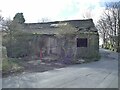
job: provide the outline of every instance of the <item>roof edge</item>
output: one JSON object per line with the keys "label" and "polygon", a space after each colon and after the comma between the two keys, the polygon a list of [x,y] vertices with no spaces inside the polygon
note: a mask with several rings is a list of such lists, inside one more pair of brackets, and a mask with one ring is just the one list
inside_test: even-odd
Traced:
{"label": "roof edge", "polygon": [[52,24],[56,23],[65,22],[78,21],[88,21],[93,22],[93,19],[77,19],[75,20],[68,20],[56,21],[46,22],[42,22],[38,23],[40,22],[36,23],[23,23],[26,24],[50,24],[54,23]]}

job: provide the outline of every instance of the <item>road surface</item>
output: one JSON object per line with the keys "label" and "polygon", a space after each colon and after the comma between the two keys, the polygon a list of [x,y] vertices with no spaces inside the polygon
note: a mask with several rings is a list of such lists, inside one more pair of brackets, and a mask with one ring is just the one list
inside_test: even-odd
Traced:
{"label": "road surface", "polygon": [[82,64],[72,65],[68,67],[57,69],[49,71],[48,71],[41,73],[26,73],[16,76],[11,76],[2,79],[2,87],[5,88],[118,88],[118,54],[114,52],[108,50],[102,49],[100,49],[100,52],[102,56],[101,60],[98,61],[85,64]]}

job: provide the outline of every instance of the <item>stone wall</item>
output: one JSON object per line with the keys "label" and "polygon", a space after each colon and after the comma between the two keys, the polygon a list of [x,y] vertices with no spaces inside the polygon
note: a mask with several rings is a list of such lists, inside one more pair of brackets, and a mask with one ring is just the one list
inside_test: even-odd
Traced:
{"label": "stone wall", "polygon": [[[0,72],[2,70],[2,32],[0,32]],[[0,75],[0,76],[2,76]],[[0,73],[1,74],[1,73]]]}
{"label": "stone wall", "polygon": [[[43,56],[48,56],[52,54],[57,55],[60,57],[65,59],[66,58],[72,59],[76,58],[80,59],[78,58],[96,58],[99,54],[99,37],[97,33],[96,34],[94,33],[78,33],[74,35],[73,34],[69,35],[65,34],[60,36],[62,36],[63,37],[59,37],[55,35],[49,35],[41,34],[41,35],[39,34],[31,36],[31,41],[28,42],[30,42],[28,46],[32,48],[29,48],[32,53],[30,56],[35,56],[40,57],[40,51],[42,48],[42,52]],[[87,47],[77,47],[77,38],[87,38],[88,42],[87,41],[88,45]],[[44,46],[40,47],[41,45],[39,44],[44,44],[42,45]],[[43,43],[41,41],[42,39]],[[32,38],[33,36],[33,40]],[[28,43],[27,41],[26,43]]]}
{"label": "stone wall", "polygon": [[[59,38],[57,36],[45,36],[44,38],[46,37],[46,44],[44,48],[47,47],[46,49],[47,53],[47,55],[54,54],[59,56],[64,59],[67,58],[72,58],[70,59],[78,58],[76,59],[83,58],[89,58],[87,59],[97,58],[99,55],[99,37],[97,33],[78,33],[78,34],[71,38],[71,36],[63,35],[63,37]],[[77,38],[87,38],[87,47],[77,47]]]}
{"label": "stone wall", "polygon": [[89,34],[90,33],[82,34],[82,33],[76,36],[78,37],[75,38],[87,38],[87,45],[89,46],[85,47],[77,47],[77,51],[75,52],[77,52],[76,57],[79,58],[94,58],[98,57],[99,53],[99,38],[98,34],[91,33]]}

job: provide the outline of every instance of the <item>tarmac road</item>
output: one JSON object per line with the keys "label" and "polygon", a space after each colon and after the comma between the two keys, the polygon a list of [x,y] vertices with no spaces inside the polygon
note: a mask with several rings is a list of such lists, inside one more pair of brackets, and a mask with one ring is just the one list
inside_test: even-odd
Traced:
{"label": "tarmac road", "polygon": [[82,64],[72,65],[68,67],[57,69],[49,71],[48,71],[41,73],[26,73],[16,76],[10,76],[6,78],[2,78],[2,87],[5,88],[118,88],[118,54],[114,52],[108,50],[102,49],[100,49],[100,52],[102,56],[101,60],[98,61],[85,64]]}

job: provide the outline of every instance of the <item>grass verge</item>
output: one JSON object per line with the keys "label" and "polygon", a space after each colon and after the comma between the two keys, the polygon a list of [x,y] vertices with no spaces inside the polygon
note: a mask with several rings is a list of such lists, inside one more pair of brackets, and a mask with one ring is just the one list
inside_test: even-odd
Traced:
{"label": "grass verge", "polygon": [[9,58],[4,58],[2,61],[2,74],[5,75],[3,74],[8,74],[16,72],[20,72],[23,71],[23,67],[21,67],[18,63],[14,62],[14,59],[12,58],[13,59]]}

